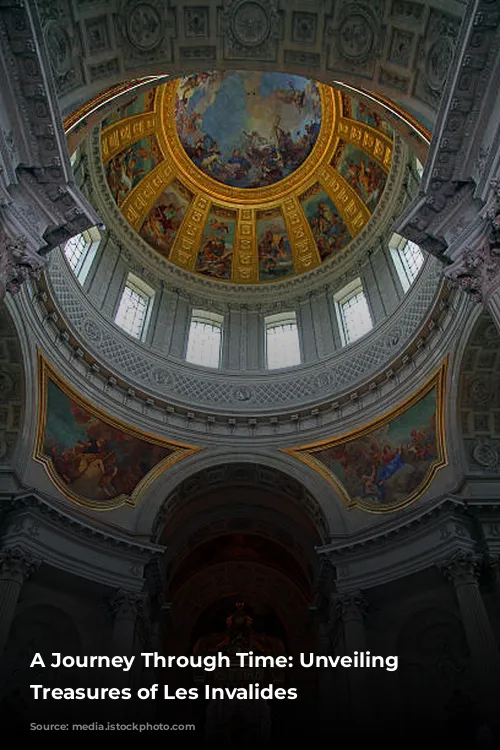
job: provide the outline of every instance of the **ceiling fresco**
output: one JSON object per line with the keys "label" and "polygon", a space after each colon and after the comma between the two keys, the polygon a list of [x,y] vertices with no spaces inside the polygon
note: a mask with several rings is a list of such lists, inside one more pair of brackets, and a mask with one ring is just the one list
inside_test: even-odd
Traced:
{"label": "ceiling fresco", "polygon": [[178,461],[196,452],[199,448],[161,439],[144,433],[124,424],[101,412],[77,395],[49,366],[40,355],[39,362],[40,388],[41,392],[37,439],[34,458],[44,465],[52,481],[67,498],[81,505],[98,510],[109,510],[125,505],[135,505],[144,492],[159,475]]}
{"label": "ceiling fresco", "polygon": [[385,120],[362,103],[326,85],[293,74],[245,72],[195,74],[169,82],[131,99],[104,120],[101,127],[101,151],[109,189],[122,214],[144,241],[166,259],[183,269],[218,281],[249,284],[276,282],[309,271],[341,253],[371,219],[384,190],[392,162],[393,132]]}
{"label": "ceiling fresco", "polygon": [[316,470],[332,484],[340,495],[348,508],[356,507],[375,513],[385,513],[397,510],[415,501],[425,492],[438,470],[447,464],[446,445],[444,427],[445,382],[447,366],[446,360],[427,383],[408,399],[389,413],[351,433],[309,445],[283,450]]}

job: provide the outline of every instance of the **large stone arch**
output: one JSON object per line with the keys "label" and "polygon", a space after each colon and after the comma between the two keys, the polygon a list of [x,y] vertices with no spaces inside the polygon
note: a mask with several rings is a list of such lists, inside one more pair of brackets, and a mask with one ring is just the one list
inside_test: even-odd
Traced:
{"label": "large stone arch", "polygon": [[170,509],[164,505],[169,497],[172,503],[174,494],[183,483],[202,473],[206,475],[209,471],[238,464],[246,464],[255,465],[282,473],[301,497],[300,502],[309,507],[308,513],[314,518],[324,540],[331,534],[343,535],[349,532],[349,522],[346,511],[340,499],[326,481],[318,473],[289,456],[277,452],[273,455],[264,449],[244,449],[236,448],[232,454],[228,454],[227,448],[216,448],[187,458],[176,466],[174,470],[166,472],[158,478],[142,501],[137,511],[134,527],[136,533],[149,534],[156,539],[161,527],[160,512],[163,507],[163,522]]}
{"label": "large stone arch", "polygon": [[165,3],[155,0],[145,3],[128,0],[119,3],[79,4],[39,0],[38,7],[62,112],[67,114],[105,89],[124,81],[152,75],[180,75],[204,69],[247,69],[276,70],[314,77],[327,83],[340,82],[377,93],[401,104],[426,122],[433,123],[452,57],[465,7],[457,0],[446,3],[446,13],[439,2],[414,3],[385,0],[356,3],[310,2],[305,9],[300,3],[281,0],[259,0],[249,3],[244,0],[208,0],[191,5],[175,0]]}

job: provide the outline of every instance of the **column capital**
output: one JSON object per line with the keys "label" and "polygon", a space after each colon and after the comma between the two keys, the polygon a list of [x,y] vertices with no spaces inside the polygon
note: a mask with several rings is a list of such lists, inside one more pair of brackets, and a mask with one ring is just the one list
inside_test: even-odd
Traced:
{"label": "column capital", "polygon": [[147,605],[148,597],[146,593],[142,592],[131,591],[126,589],[117,589],[109,601],[110,608],[115,618],[124,618],[128,617],[134,619],[143,614]]}
{"label": "column capital", "polygon": [[4,297],[7,291],[13,294],[18,292],[22,284],[29,279],[37,279],[46,266],[46,259],[39,255],[37,251],[29,247],[27,238],[23,236],[15,238],[10,237],[4,232],[0,232],[0,299]]}
{"label": "column capital", "polygon": [[7,580],[15,580],[21,583],[28,579],[31,575],[42,563],[41,559],[36,558],[19,547],[4,548],[0,550],[0,579]]}
{"label": "column capital", "polygon": [[355,620],[362,621],[366,615],[368,610],[368,605],[361,591],[356,591],[352,592],[342,592],[335,597],[335,611],[338,618],[345,622]]}
{"label": "column capital", "polygon": [[437,563],[437,567],[443,573],[445,577],[453,583],[455,587],[465,584],[477,584],[480,564],[480,558],[472,552],[467,552],[462,550],[458,550],[449,558]]}
{"label": "column capital", "polygon": [[490,182],[491,194],[489,204],[482,216],[486,223],[483,235],[475,247],[467,247],[457,260],[445,270],[444,275],[471,295],[475,302],[486,304],[491,295],[500,287],[500,181],[495,179]]}

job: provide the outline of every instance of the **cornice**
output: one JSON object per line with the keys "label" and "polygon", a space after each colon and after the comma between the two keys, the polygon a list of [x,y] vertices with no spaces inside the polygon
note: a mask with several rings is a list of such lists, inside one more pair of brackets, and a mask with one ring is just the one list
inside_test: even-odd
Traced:
{"label": "cornice", "polygon": [[105,547],[109,554],[112,549],[118,554],[132,555],[137,558],[147,561],[163,555],[165,550],[163,546],[149,542],[140,543],[112,531],[87,523],[83,519],[58,508],[35,492],[29,490],[18,494],[0,495],[0,507],[2,511],[3,526],[13,523],[16,530],[23,530],[23,524],[18,521],[27,514],[32,514],[43,517],[49,524],[56,527],[65,533],[83,539],[92,546]]}
{"label": "cornice", "polygon": [[[421,379],[447,348],[447,342],[467,309],[468,301],[444,285],[419,327],[402,347],[398,347],[400,334],[395,320],[389,318],[376,335],[367,336],[369,347],[388,354],[378,366],[355,376],[354,363],[367,358],[366,346],[353,347],[317,364],[299,367],[282,375],[259,372],[253,378],[249,372],[235,373],[217,372],[211,377],[183,363],[154,358],[148,364],[148,353],[140,347],[135,355],[130,339],[115,328],[113,334],[127,339],[127,355],[133,362],[139,355],[142,371],[172,373],[179,377],[184,373],[187,381],[197,383],[194,393],[174,396],[168,375],[162,389],[150,376],[141,382],[117,368],[112,361],[107,363],[95,344],[91,347],[82,334],[86,329],[85,299],[71,305],[78,319],[76,328],[69,324],[52,297],[48,285],[44,285],[19,298],[19,313],[28,325],[30,333],[64,374],[94,401],[123,414],[128,421],[133,416],[154,426],[163,434],[173,429],[177,436],[196,433],[197,444],[203,444],[205,434],[211,443],[236,438],[273,444],[281,437],[300,434],[301,438],[311,432],[318,438],[324,433],[344,428],[346,421],[362,419],[361,414],[377,408],[381,409],[403,391],[417,387]],[[248,394],[255,394],[257,388],[267,388],[272,396],[271,406],[259,406]],[[312,389],[309,396],[299,395],[294,404],[289,391],[300,382],[301,377]],[[213,382],[221,394],[220,399],[196,403],[196,393],[204,395]],[[343,364],[350,369],[350,379],[340,383],[333,375]],[[401,313],[412,323],[417,319],[404,304]],[[96,312],[89,309],[88,319],[96,326]]]}

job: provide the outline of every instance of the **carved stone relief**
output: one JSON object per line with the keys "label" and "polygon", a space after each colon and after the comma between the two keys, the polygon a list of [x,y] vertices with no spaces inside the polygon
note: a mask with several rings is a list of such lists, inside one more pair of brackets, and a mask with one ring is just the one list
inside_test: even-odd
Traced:
{"label": "carved stone relief", "polygon": [[457,37],[460,26],[460,20],[450,15],[433,9],[430,16],[425,35],[421,40],[419,48],[419,64],[420,70],[415,91],[416,96],[429,105],[436,106],[444,87],[452,61]]}
{"label": "carved stone relief", "polygon": [[225,0],[220,17],[220,32],[224,39],[224,57],[228,59],[248,59],[270,61],[277,59],[277,49],[281,26],[277,0]]}

